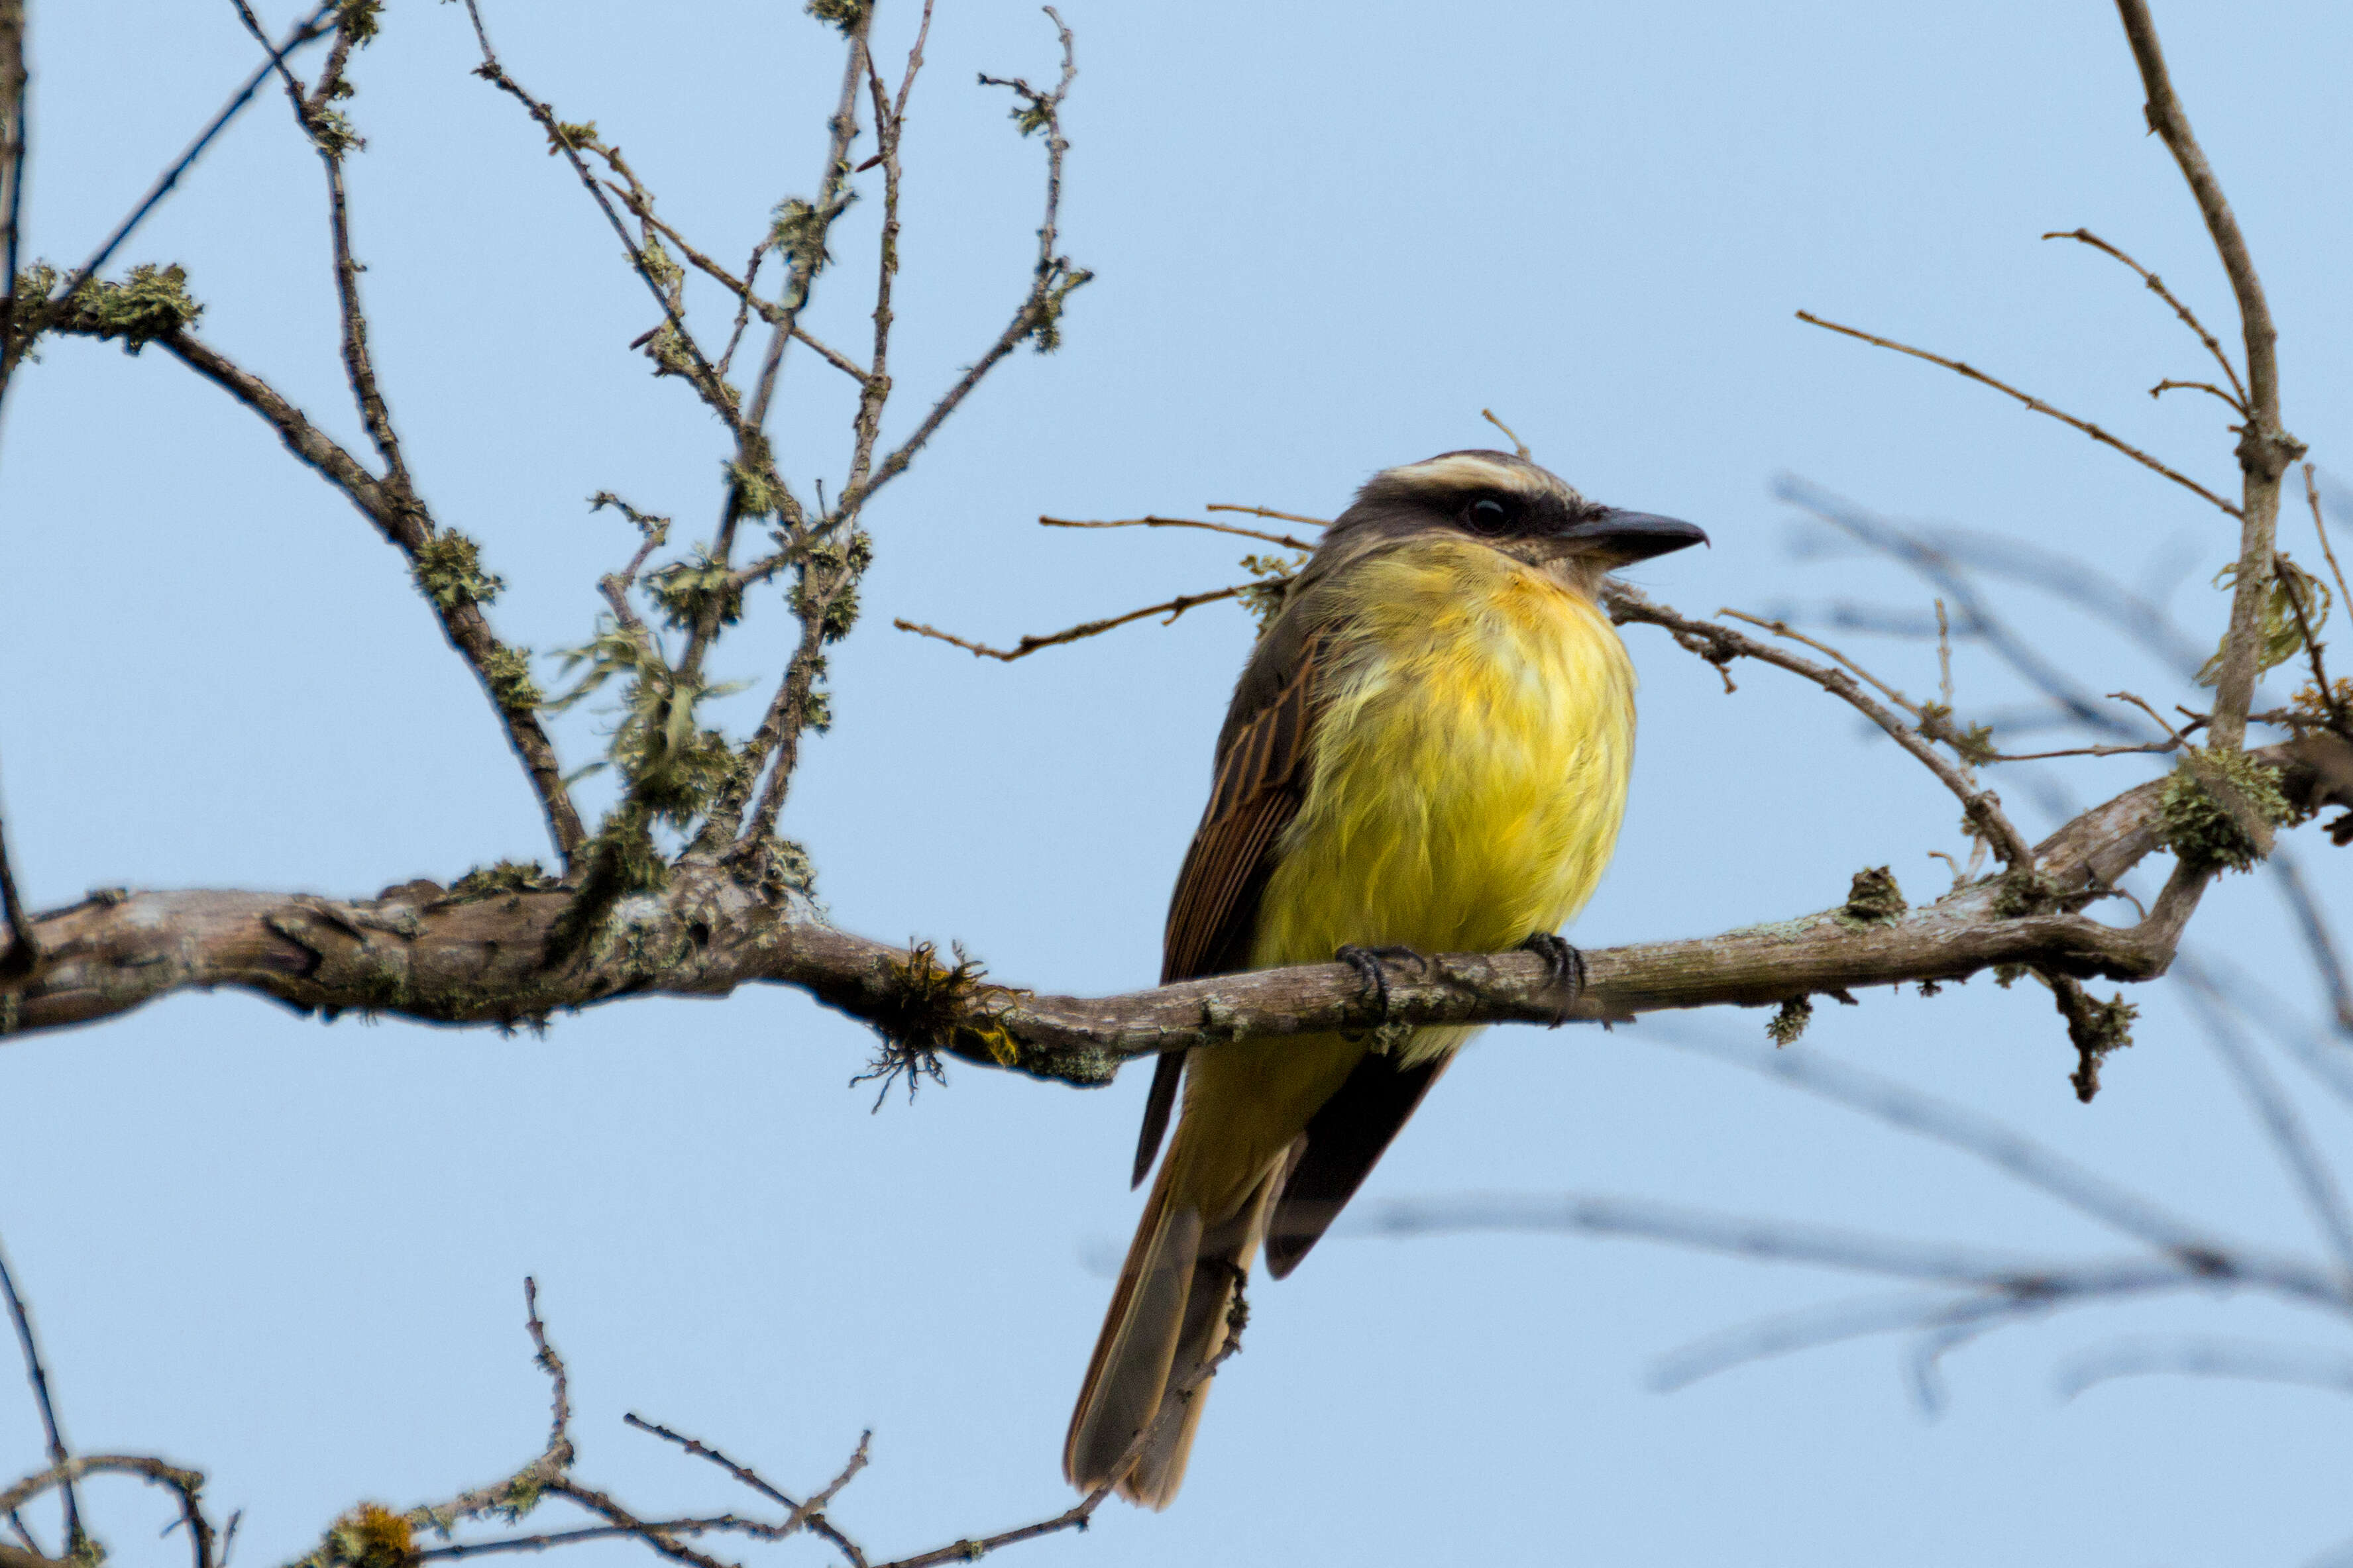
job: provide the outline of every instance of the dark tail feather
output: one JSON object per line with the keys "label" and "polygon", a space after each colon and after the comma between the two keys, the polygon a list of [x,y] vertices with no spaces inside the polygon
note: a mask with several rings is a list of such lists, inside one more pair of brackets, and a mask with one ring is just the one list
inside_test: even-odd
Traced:
{"label": "dark tail feather", "polygon": [[[1270,1202],[1285,1167],[1280,1164],[1256,1186],[1238,1215],[1205,1228],[1198,1211],[1171,1203],[1170,1166],[1164,1166],[1133,1242],[1082,1388],[1066,1440],[1063,1465],[1066,1479],[1085,1492],[1116,1479],[1122,1496],[1155,1510],[1166,1508],[1179,1489],[1208,1391],[1208,1381],[1197,1376],[1225,1347],[1233,1300],[1261,1242]],[[1189,1384],[1175,1396],[1177,1411],[1162,1420],[1171,1384]],[[1152,1438],[1132,1459],[1129,1453],[1148,1428]]]}

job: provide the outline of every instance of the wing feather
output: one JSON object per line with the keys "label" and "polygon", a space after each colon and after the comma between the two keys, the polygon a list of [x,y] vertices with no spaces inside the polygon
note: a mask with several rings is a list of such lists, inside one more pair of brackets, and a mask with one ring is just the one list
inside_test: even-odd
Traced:
{"label": "wing feather", "polygon": [[[1260,897],[1271,868],[1273,847],[1303,803],[1316,709],[1314,691],[1322,639],[1310,639],[1301,650],[1296,668],[1264,705],[1237,726],[1230,717],[1208,804],[1189,847],[1173,894],[1164,942],[1163,984],[1237,971],[1246,965]],[[1159,1058],[1141,1132],[1132,1181],[1139,1185],[1156,1155],[1176,1100],[1184,1058],[1172,1052]]]}

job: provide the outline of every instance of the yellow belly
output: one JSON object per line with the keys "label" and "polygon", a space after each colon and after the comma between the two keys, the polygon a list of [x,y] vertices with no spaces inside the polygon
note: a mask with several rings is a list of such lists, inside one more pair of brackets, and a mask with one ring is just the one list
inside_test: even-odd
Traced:
{"label": "yellow belly", "polygon": [[[1261,899],[1250,956],[1252,967],[1328,961],[1341,945],[1406,946],[1424,952],[1497,951],[1566,923],[1590,897],[1614,849],[1630,769],[1633,734],[1633,671],[1613,626],[1593,603],[1542,574],[1477,544],[1445,542],[1409,547],[1356,567],[1346,578],[1348,628],[1333,652],[1336,674],[1318,720],[1305,801],[1279,845],[1277,864]],[[1187,1119],[1201,1109],[1218,1121],[1219,1157],[1197,1177],[1210,1212],[1240,1197],[1361,1059],[1368,1042],[1329,1036],[1217,1047],[1196,1054],[1187,1075]],[[1407,1063],[1458,1049],[1476,1030],[1452,1027],[1416,1031],[1399,1048]]]}
{"label": "yellow belly", "polygon": [[1356,635],[1342,650],[1335,687],[1320,716],[1307,797],[1280,846],[1277,868],[1263,896],[1251,956],[1254,966],[1326,960],[1341,943],[1410,946],[1425,952],[1499,950],[1565,922],[1587,901],[1609,859],[1621,818],[1632,753],[1633,673],[1614,628],[1591,601],[1480,545],[1441,543],[1393,553],[1354,573]]}

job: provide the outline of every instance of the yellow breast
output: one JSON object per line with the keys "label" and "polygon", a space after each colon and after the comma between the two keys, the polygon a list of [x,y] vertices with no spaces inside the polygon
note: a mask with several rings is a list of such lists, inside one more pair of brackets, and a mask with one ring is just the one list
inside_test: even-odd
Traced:
{"label": "yellow breast", "polygon": [[1285,836],[1261,907],[1251,955],[1255,966],[1327,960],[1342,943],[1409,946],[1423,952],[1496,951],[1566,922],[1589,898],[1614,848],[1631,764],[1634,674],[1613,626],[1592,602],[1546,575],[1473,542],[1447,541],[1410,545],[1358,564],[1336,585],[1345,619],[1317,728],[1305,802]]}

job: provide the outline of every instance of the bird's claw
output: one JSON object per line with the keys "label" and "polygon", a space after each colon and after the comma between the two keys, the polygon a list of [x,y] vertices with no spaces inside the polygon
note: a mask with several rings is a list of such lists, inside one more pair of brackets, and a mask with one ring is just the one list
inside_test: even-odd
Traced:
{"label": "bird's claw", "polygon": [[1558,934],[1551,931],[1534,932],[1520,944],[1522,949],[1537,953],[1546,963],[1548,979],[1552,986],[1565,993],[1556,1009],[1552,1027],[1566,1022],[1585,988],[1587,978],[1585,959],[1580,952]]}
{"label": "bird's claw", "polygon": [[1347,963],[1356,969],[1366,989],[1377,997],[1383,1022],[1388,1022],[1391,1015],[1391,994],[1384,963],[1387,959],[1410,960],[1425,973],[1429,967],[1426,956],[1412,948],[1403,946],[1366,947],[1351,943],[1342,946],[1335,954],[1335,961]]}

